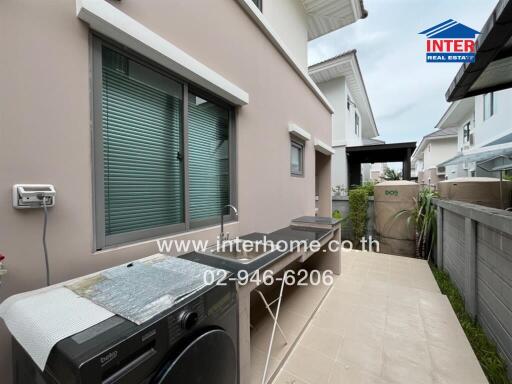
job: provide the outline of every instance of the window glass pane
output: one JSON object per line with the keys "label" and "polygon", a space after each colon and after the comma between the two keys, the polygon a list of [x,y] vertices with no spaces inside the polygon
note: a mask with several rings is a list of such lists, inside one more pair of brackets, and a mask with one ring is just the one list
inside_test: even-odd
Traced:
{"label": "window glass pane", "polygon": [[223,206],[230,203],[229,152],[229,109],[220,106],[190,93],[188,103],[188,133],[189,167],[190,220],[213,218],[219,218]]}
{"label": "window glass pane", "polygon": [[292,141],[291,148],[291,173],[295,175],[299,175],[302,174],[302,146],[293,142]]}
{"label": "window glass pane", "polygon": [[494,94],[492,92],[490,93],[484,94],[484,120],[488,119],[490,117],[494,114],[495,106],[494,98]]}
{"label": "window glass pane", "polygon": [[252,0],[255,5],[257,6],[260,11],[262,11],[263,0]]}
{"label": "window glass pane", "polygon": [[184,202],[182,144],[182,85],[148,68],[137,63],[115,51],[105,47],[102,52],[103,62],[102,118],[105,198],[105,235],[110,235],[176,224],[184,222]]}

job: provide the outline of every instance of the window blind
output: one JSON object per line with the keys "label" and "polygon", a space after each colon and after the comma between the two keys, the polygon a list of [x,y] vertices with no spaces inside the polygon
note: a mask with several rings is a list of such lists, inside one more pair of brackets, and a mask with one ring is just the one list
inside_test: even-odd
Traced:
{"label": "window blind", "polygon": [[182,136],[182,85],[138,63],[119,53],[104,46],[102,50],[102,122],[105,216],[105,236],[171,225],[184,222],[184,194]]}
{"label": "window blind", "polygon": [[188,107],[188,144],[189,178],[189,209],[191,222],[211,218],[218,218],[222,212],[222,207],[230,203],[229,156],[229,110],[197,96],[189,92]]}

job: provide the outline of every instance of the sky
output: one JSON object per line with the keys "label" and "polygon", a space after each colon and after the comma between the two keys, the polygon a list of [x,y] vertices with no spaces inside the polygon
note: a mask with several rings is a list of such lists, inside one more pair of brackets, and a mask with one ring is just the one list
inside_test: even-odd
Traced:
{"label": "sky", "polygon": [[445,93],[461,64],[453,63],[425,63],[425,37],[417,33],[451,18],[476,30],[480,30],[496,5],[498,0],[364,0],[364,4],[369,13],[368,17],[341,29],[309,42],[309,65],[314,64],[348,50],[357,49],[357,55],[373,112],[381,138],[389,143],[396,142],[417,141],[434,130],[436,125],[448,106],[445,97]]}

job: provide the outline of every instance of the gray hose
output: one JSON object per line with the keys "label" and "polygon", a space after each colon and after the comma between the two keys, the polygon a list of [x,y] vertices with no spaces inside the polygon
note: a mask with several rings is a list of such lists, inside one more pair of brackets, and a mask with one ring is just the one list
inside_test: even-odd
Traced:
{"label": "gray hose", "polygon": [[46,275],[46,285],[49,286],[50,284],[50,274],[48,256],[47,246],[46,241],[47,219],[48,213],[46,203],[46,199],[47,198],[43,197],[42,202],[44,213],[43,232],[42,239],[44,254],[45,259]]}

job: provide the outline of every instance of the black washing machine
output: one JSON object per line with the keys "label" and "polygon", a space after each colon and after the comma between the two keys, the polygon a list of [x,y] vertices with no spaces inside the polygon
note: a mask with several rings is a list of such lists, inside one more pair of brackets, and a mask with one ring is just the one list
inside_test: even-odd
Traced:
{"label": "black washing machine", "polygon": [[13,338],[13,353],[14,379],[16,384],[114,384],[238,384],[238,316],[236,290],[233,282],[228,282],[226,286],[212,286],[204,289],[178,305],[143,324],[137,325],[118,316],[106,320],[84,331],[60,341],[53,347],[44,370],[40,370],[20,345]]}

